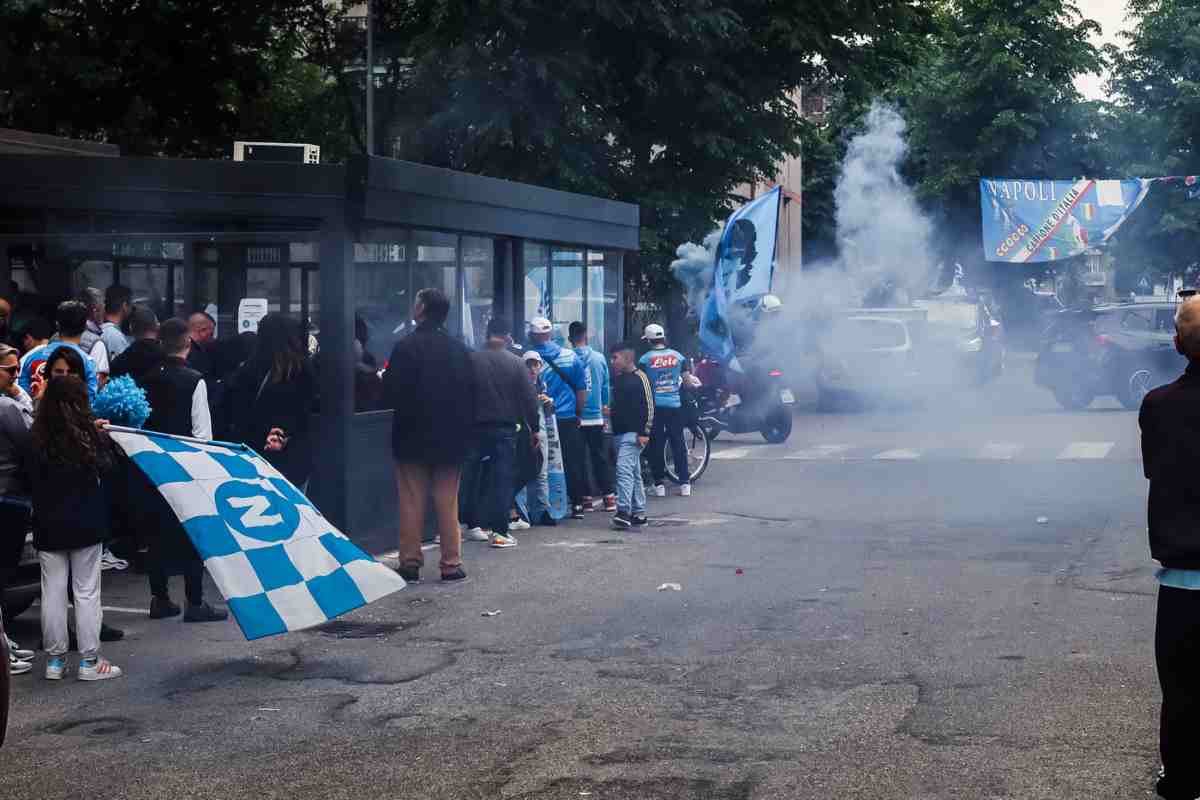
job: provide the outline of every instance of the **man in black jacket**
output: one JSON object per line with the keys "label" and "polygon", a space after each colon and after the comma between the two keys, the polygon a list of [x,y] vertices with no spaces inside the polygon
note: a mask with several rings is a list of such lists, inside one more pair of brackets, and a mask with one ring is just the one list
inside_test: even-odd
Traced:
{"label": "man in black jacket", "polygon": [[132,343],[111,362],[110,379],[129,374],[140,386],[142,376],[160,365],[165,359],[159,341],[159,322],[153,310],[143,305],[137,305],[131,313],[129,321],[131,334],[133,339]]}
{"label": "man in black jacket", "polygon": [[1160,723],[1160,750],[1164,769],[1158,782],[1158,793],[1169,800],[1200,797],[1200,762],[1195,758],[1200,749],[1200,483],[1197,479],[1197,467],[1200,463],[1200,298],[1190,298],[1179,306],[1176,316],[1175,348],[1190,361],[1185,373],[1175,382],[1151,391],[1142,402],[1139,419],[1145,476],[1150,480],[1148,515],[1151,555],[1163,565],[1157,574],[1160,583],[1155,638],[1155,656],[1163,696]]}
{"label": "man in black jacket", "polygon": [[613,527],[621,529],[646,525],[646,497],[641,468],[641,453],[649,441],[654,419],[655,407],[653,390],[647,375],[637,368],[636,351],[631,343],[620,343],[611,349],[612,379],[610,419],[617,456],[616,474],[617,512],[613,519]]}
{"label": "man in black jacket", "polygon": [[466,505],[463,521],[469,526],[468,537],[480,541],[488,540],[493,548],[507,548],[517,546],[517,539],[509,531],[516,481],[517,437],[537,435],[540,430],[536,393],[522,360],[508,350],[508,322],[500,317],[489,320],[485,350],[471,353],[477,392],[473,451],[466,462],[459,502]]}
{"label": "man in black jacket", "polygon": [[425,288],[418,293],[411,313],[417,329],[395,345],[383,377],[385,404],[394,409],[392,441],[399,506],[400,574],[407,581],[418,581],[423,559],[421,544],[428,495],[432,493],[440,544],[440,566],[442,581],[457,581],[467,577],[461,566],[461,532],[458,526],[458,494],[461,471],[471,440],[472,421],[476,418],[476,380],[468,348],[445,332],[444,325],[451,306],[445,294],[436,288]]}
{"label": "man in black jacket", "polygon": [[[212,439],[212,424],[205,381],[201,373],[187,366],[187,358],[191,343],[187,322],[173,317],[162,324],[159,334],[164,360],[137,380],[145,390],[152,412],[144,427],[148,430],[205,440]],[[151,545],[151,557],[148,571],[152,594],[150,617],[157,619],[178,615],[181,609],[169,599],[167,575],[179,570],[184,574],[187,605],[184,622],[220,621],[227,618],[227,612],[204,603],[202,591],[204,566],[193,546],[172,512],[162,513],[164,504],[156,504],[161,521],[158,538]]]}

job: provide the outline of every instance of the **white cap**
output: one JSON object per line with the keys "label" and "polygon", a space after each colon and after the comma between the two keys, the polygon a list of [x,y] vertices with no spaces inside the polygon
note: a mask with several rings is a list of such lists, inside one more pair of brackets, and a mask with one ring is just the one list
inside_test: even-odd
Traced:
{"label": "white cap", "polygon": [[782,308],[782,301],[776,296],[772,294],[766,294],[759,300],[759,308],[762,312],[767,313],[778,311]]}
{"label": "white cap", "polygon": [[542,363],[543,360],[538,351],[532,349],[526,350],[523,355],[523,360],[527,362],[535,362]]}
{"label": "white cap", "polygon": [[664,328],[658,324],[651,323],[645,326],[642,339],[648,341],[661,340],[666,338]]}
{"label": "white cap", "polygon": [[552,325],[551,321],[543,317],[536,317],[529,322],[529,332],[532,334],[549,334],[552,330]]}

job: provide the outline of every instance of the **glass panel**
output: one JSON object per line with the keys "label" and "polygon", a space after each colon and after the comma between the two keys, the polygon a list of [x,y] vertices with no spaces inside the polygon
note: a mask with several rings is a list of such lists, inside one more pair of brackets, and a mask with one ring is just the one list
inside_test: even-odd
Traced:
{"label": "glass panel", "polygon": [[232,317],[228,316],[222,318],[218,284],[218,268],[214,266],[201,266],[200,262],[208,261],[206,255],[217,256],[217,250],[202,250],[197,259],[197,302],[198,308],[202,308],[217,321],[217,328],[215,336],[220,337],[223,331],[233,332],[234,328]]}
{"label": "glass panel", "polygon": [[553,269],[552,288],[552,314],[550,318],[555,327],[553,339],[563,345],[567,343],[569,326],[573,321],[584,321],[584,288],[585,252],[580,250],[567,250],[553,249],[552,254]]}
{"label": "glass panel", "polygon": [[[257,299],[264,298],[268,300],[268,308],[270,312],[280,312],[281,294],[281,271],[279,267],[255,267],[249,266],[246,270],[246,290],[245,297]],[[251,252],[257,248],[246,248]],[[248,260],[251,255],[248,251]]]}
{"label": "glass panel", "polygon": [[494,281],[493,267],[494,255],[493,239],[488,238],[464,237],[462,243],[465,301],[463,308],[463,325],[462,332],[465,342],[472,347],[481,346],[485,340],[487,323],[493,315]]}
{"label": "glass panel", "polygon": [[624,336],[621,315],[622,310],[620,292],[621,286],[623,253],[619,251],[607,251],[603,253],[604,288],[604,311],[603,328],[605,336],[604,344],[606,349],[618,343]]}
{"label": "glass panel", "polygon": [[416,257],[412,279],[413,296],[423,288],[432,287],[442,290],[450,300],[451,310],[446,326],[447,330],[457,333],[462,332],[462,300],[457,289],[457,257],[458,237],[454,235],[423,232],[415,232],[412,239]]}
{"label": "glass panel", "polygon": [[[389,355],[394,342],[410,329],[411,295],[411,270],[406,262],[407,248],[404,242],[395,240],[354,244],[355,274],[355,299],[356,317],[363,325],[356,325],[356,335],[361,341],[365,339],[364,350],[375,365],[382,367]],[[314,290],[315,281],[310,281],[310,295]],[[398,232],[396,239],[403,239],[406,233]]]}
{"label": "glass panel", "polygon": [[[161,320],[172,316],[172,310],[167,300],[168,294],[168,266],[162,264],[120,263],[120,283],[131,290],[135,304],[144,304],[150,306]],[[96,288],[107,288],[106,284]]]}
{"label": "glass panel", "polygon": [[550,248],[546,246],[526,241],[523,248],[524,319],[526,323],[537,317],[544,317],[550,315],[549,278]]}
{"label": "glass panel", "polygon": [[182,266],[177,266],[173,268],[174,270],[174,295],[173,302],[174,306],[173,315],[179,315],[185,317],[193,310],[187,308],[187,298],[185,297],[184,276],[184,270]]}
{"label": "glass panel", "polygon": [[[307,294],[305,299],[306,313],[309,324],[310,335],[319,342],[320,330],[320,310],[319,293],[320,281],[318,269],[308,269],[307,274]],[[310,338],[310,350],[314,343]]]}
{"label": "glass panel", "polygon": [[587,273],[588,284],[587,299],[587,321],[590,345],[599,352],[607,352],[607,347],[616,342],[614,333],[610,333],[610,328],[616,329],[616,289],[607,292],[606,253],[589,250]]}
{"label": "glass panel", "polygon": [[80,262],[75,268],[72,279],[72,296],[77,296],[79,292],[88,287],[92,287],[103,290],[113,283],[113,262],[109,260],[95,260],[87,259]]}

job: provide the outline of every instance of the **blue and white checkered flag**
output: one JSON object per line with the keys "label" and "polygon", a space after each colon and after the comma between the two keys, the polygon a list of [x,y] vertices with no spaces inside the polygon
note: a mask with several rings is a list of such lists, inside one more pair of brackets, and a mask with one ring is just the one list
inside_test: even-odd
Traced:
{"label": "blue and white checkered flag", "polygon": [[357,547],[322,516],[309,500],[264,459],[245,445],[199,440],[146,431],[110,426],[108,433],[157,488],[178,517],[248,640],[312,627],[404,588],[405,583],[397,574]]}

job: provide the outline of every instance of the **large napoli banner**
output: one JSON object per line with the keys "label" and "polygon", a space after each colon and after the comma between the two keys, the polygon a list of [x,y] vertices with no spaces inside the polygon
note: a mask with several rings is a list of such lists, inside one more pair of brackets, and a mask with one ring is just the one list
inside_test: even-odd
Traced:
{"label": "large napoli banner", "polygon": [[1046,262],[1077,256],[1090,248],[1105,244],[1144,200],[1152,184],[1160,179],[1093,180],[980,179],[984,251],[987,260],[1014,263]]}

